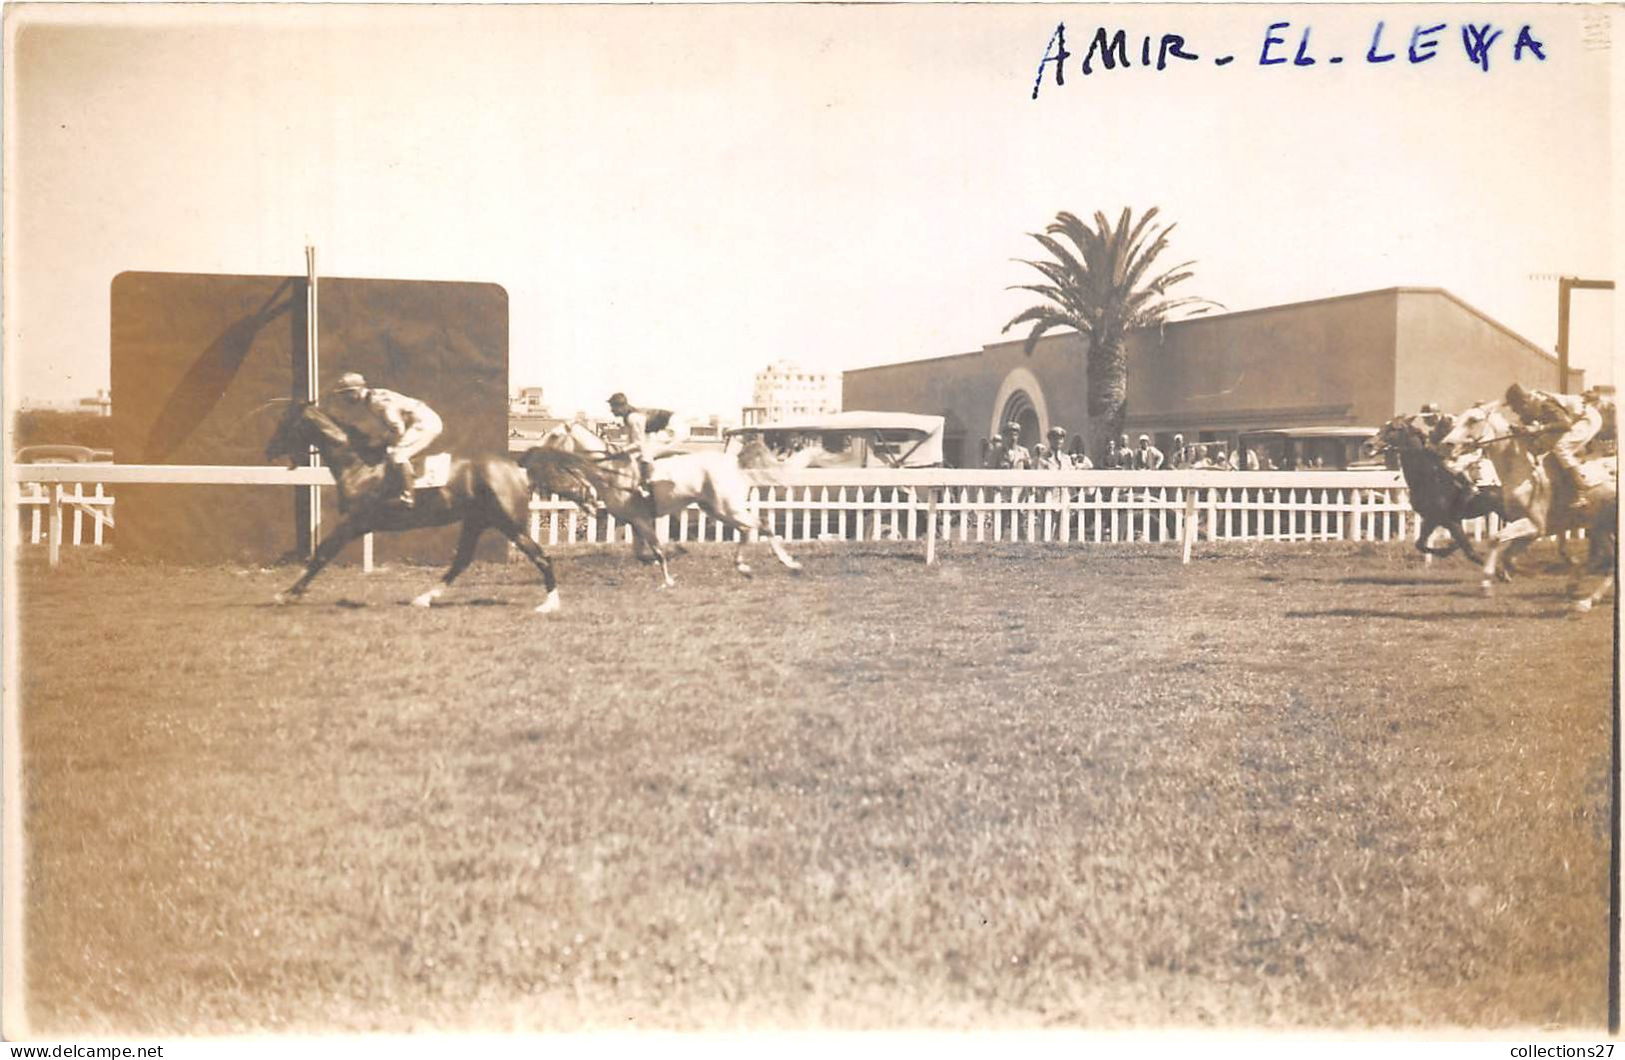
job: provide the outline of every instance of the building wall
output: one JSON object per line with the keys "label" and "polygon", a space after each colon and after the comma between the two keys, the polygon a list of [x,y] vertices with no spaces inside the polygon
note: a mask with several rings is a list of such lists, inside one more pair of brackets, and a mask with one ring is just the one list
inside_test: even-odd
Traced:
{"label": "building wall", "polygon": [[[1180,431],[1193,441],[1202,433],[1231,438],[1247,429],[1324,425],[1377,426],[1396,413],[1432,401],[1455,410],[1499,393],[1512,380],[1548,387],[1556,386],[1556,359],[1440,289],[1397,288],[1194,319],[1133,333],[1129,340],[1129,382],[1126,430],[1164,436]],[[1011,407],[1010,395],[1029,391],[1034,408],[1021,435],[1029,446],[1056,423],[1074,434],[1087,429],[1084,346],[1077,334],[1047,335],[1027,357],[1020,338],[989,345],[975,353],[847,371],[844,378],[844,407],[939,414],[947,417],[949,463],[976,464],[982,440],[994,432]]]}
{"label": "building wall", "polygon": [[[1499,398],[1512,381],[1553,391],[1559,386],[1557,358],[1440,289],[1408,289],[1400,291],[1398,303],[1398,370],[1394,395],[1395,411],[1411,411],[1430,401],[1451,412],[1481,401]],[[1576,393],[1584,389],[1583,373],[1571,369],[1570,390]]]}
{"label": "building wall", "polygon": [[1134,333],[1130,344],[1128,426],[1135,430],[1221,430],[1314,425],[1373,425],[1392,415],[1397,292],[1390,290],[1191,320]]}

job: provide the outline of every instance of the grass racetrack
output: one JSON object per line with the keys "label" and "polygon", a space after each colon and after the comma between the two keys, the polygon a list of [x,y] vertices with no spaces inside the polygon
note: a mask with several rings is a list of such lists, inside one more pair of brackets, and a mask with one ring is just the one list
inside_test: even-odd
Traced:
{"label": "grass racetrack", "polygon": [[27,1009],[35,1034],[168,1034],[292,1029],[1187,1026],[1601,1029],[1606,1017],[1612,614],[1569,617],[1559,576],[1531,572],[1487,600],[1464,560],[1424,566],[1405,545],[1206,546],[1186,569],[1172,547],[951,546],[927,569],[916,546],[801,546],[799,579],[756,552],[753,582],[732,573],[729,549],[697,546],[673,565],[679,588],[665,593],[624,548],[562,556],[562,615],[532,614],[543,593],[528,566],[477,565],[432,612],[404,606],[439,570],[329,571],[299,606],[268,605],[295,571],[184,570],[78,553],[54,573],[32,556],[18,569],[27,868]]}

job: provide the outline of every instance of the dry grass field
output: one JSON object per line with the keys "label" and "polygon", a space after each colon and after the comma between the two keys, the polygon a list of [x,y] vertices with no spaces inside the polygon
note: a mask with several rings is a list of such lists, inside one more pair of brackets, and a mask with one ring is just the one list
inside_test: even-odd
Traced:
{"label": "dry grass field", "polygon": [[678,561],[671,593],[621,551],[562,557],[563,615],[531,614],[542,593],[526,566],[480,565],[432,612],[404,606],[436,570],[331,571],[297,607],[267,604],[293,571],[183,570],[77,553],[54,574],[30,557],[19,572],[27,869],[28,1011],[37,1034],[448,1028],[1084,1027],[1601,1028],[1606,1014],[1611,614],[1569,617],[1556,576],[1530,576],[1486,600],[1464,561],[1424,567],[1404,546],[1207,547],[1184,569],[1171,547],[951,547],[928,569],[913,546],[804,546],[799,579],[759,557],[755,581],[738,580],[724,551],[700,546]]}

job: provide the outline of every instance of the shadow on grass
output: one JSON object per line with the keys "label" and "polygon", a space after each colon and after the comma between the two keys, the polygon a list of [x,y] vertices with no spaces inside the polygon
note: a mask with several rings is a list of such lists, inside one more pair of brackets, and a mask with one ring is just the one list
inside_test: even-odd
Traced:
{"label": "shadow on grass", "polygon": [[1283,616],[1289,619],[1320,618],[1352,618],[1422,622],[1447,621],[1480,621],[1507,618],[1557,619],[1570,617],[1574,612],[1569,608],[1526,611],[1498,611],[1494,610],[1457,612],[1438,611],[1410,612],[1354,608],[1332,608],[1318,611],[1287,611]]}

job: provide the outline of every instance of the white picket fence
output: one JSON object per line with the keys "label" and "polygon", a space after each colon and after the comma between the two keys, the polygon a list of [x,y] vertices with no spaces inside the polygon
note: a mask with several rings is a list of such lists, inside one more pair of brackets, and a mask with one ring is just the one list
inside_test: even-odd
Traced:
{"label": "white picket fence", "polygon": [[[949,470],[752,473],[754,504],[771,517],[773,529],[789,542],[891,540],[977,543],[1008,542],[1075,544],[1184,541],[1187,517],[1195,517],[1197,537],[1208,540],[1297,541],[1328,540],[1369,541],[1411,540],[1418,527],[1403,480],[1396,472],[1052,472]],[[589,518],[570,502],[553,497],[532,500],[530,533],[543,547],[631,541],[631,530],[608,515]],[[659,529],[664,541],[734,541],[736,532],[692,507],[662,520]],[[1499,527],[1495,518],[1468,522],[1468,533],[1481,540]]]}
{"label": "white picket fence", "polygon": [[[1418,528],[1404,482],[1398,472],[1068,471],[903,470],[867,469],[843,471],[750,472],[753,503],[770,517],[774,530],[790,542],[925,541],[968,543],[1021,542],[1084,545],[1124,542],[1186,542],[1188,521],[1194,520],[1194,541],[1410,541]],[[102,546],[112,539],[115,501],[105,486],[110,482],[142,482],[307,485],[332,481],[322,468],[143,467],[126,465],[30,465],[14,469],[23,542]],[[556,497],[532,498],[528,531],[543,547],[592,546],[631,541],[631,529],[608,515],[590,517],[572,502]],[[687,543],[733,541],[737,533],[693,506],[659,521],[663,540]],[[1496,519],[1468,522],[1468,533],[1479,541],[1496,531]]]}

